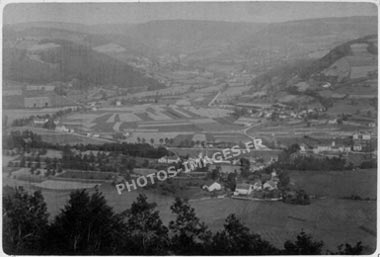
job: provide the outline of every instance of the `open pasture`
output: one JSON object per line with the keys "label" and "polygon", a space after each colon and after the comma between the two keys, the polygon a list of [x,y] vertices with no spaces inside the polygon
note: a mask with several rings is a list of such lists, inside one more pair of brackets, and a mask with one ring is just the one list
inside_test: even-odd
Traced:
{"label": "open pasture", "polygon": [[65,125],[65,124],[69,125],[73,122],[80,124],[84,127],[88,129],[96,125],[104,122],[104,123],[109,119],[112,114],[107,113],[103,112],[90,112],[92,113],[85,112],[81,112],[79,113],[73,113],[63,118],[61,122]]}
{"label": "open pasture", "polygon": [[55,190],[67,190],[69,191],[79,189],[84,189],[93,188],[98,185],[101,185],[98,183],[87,183],[71,181],[50,180],[49,180],[47,180],[40,183],[33,183],[34,186],[40,189]]}
{"label": "open pasture", "polygon": [[377,192],[376,193],[377,183],[377,171],[373,168],[368,170],[335,172],[329,171],[293,171],[289,173],[290,176],[298,186],[305,189],[308,193],[323,196],[340,198],[353,195],[357,195],[363,198],[367,198],[368,197],[372,199],[376,198]]}
{"label": "open pasture", "polygon": [[232,110],[230,110],[214,107],[208,108],[200,107],[196,108],[192,106],[188,107],[183,107],[188,111],[192,113],[194,113],[202,117],[215,118],[219,118],[229,116],[232,112]]}
{"label": "open pasture", "polygon": [[360,56],[349,56],[345,57],[350,65],[353,67],[354,66],[377,66],[378,59],[377,56],[373,55],[364,55]]}
{"label": "open pasture", "polygon": [[107,180],[111,179],[115,176],[117,176],[117,173],[111,172],[88,171],[72,170],[65,170],[65,171],[57,175],[56,176],[56,177],[61,178],[77,179],[86,180]]}
{"label": "open pasture", "polygon": [[375,71],[377,70],[377,66],[372,66],[373,65],[369,66],[355,66],[351,67],[350,78],[353,79],[359,78],[363,78],[367,77],[368,73],[371,72]]}
{"label": "open pasture", "polygon": [[51,134],[42,134],[38,133],[40,134],[43,141],[48,142],[54,144],[67,144],[71,145],[80,144],[103,144],[109,142],[111,142],[107,140],[98,138],[92,138],[84,136],[72,134],[61,134],[57,133]]}

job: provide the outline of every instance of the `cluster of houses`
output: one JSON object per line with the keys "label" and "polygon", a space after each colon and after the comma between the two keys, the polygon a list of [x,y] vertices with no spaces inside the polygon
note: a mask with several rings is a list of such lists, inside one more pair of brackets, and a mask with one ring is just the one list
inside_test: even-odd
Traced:
{"label": "cluster of houses", "polygon": [[[320,104],[316,104],[303,108],[299,110],[294,110],[294,108],[289,105],[281,103],[276,103],[272,105],[268,104],[256,104],[240,103],[235,105],[242,108],[247,108],[250,117],[263,118],[270,119],[274,118],[281,120],[292,119],[296,119],[301,120],[312,115],[318,114],[326,111],[326,108]],[[240,123],[245,124],[249,122],[248,120],[239,120]]]}
{"label": "cluster of houses", "polygon": [[[277,171],[273,171],[270,176],[270,179],[269,179],[264,182],[260,179],[256,179],[253,183],[240,183],[236,184],[236,187],[234,192],[233,193],[234,196],[237,196],[252,197],[255,192],[270,192],[276,190],[278,190],[278,184],[280,180],[276,172]],[[202,188],[204,190],[211,193],[216,193],[221,192],[223,191],[223,187],[220,183],[216,182],[214,182],[209,185],[203,185]]]}
{"label": "cluster of houses", "polygon": [[313,153],[318,154],[326,152],[337,153],[360,152],[370,152],[374,150],[372,146],[372,141],[373,139],[370,133],[364,132],[357,132],[352,135],[352,140],[345,140],[335,139],[331,142],[320,143],[316,142],[312,143],[304,143],[300,144],[300,154]]}
{"label": "cluster of houses", "polygon": [[256,179],[252,184],[244,183],[237,184],[234,193],[235,196],[248,196],[252,195],[252,193],[256,192],[277,190],[278,188],[278,184],[280,180],[278,176],[277,175],[276,171],[273,171],[269,180],[268,180],[263,183],[261,179]]}

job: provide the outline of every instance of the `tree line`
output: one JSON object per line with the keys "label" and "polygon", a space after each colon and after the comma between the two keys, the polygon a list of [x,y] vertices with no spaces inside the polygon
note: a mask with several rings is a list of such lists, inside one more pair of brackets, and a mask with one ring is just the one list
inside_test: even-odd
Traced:
{"label": "tree line", "polygon": [[277,248],[257,234],[250,231],[235,214],[231,214],[226,218],[223,228],[216,232],[212,232],[196,215],[195,211],[186,200],[176,198],[170,208],[175,217],[167,226],[161,220],[156,203],[148,202],[147,197],[141,193],[132,204],[130,208],[120,213],[115,213],[107,203],[102,193],[97,190],[91,194],[85,190],[73,191],[65,205],[53,220],[49,223],[46,203],[40,191],[29,194],[21,187],[16,188],[6,187],[3,190],[3,243],[4,251],[8,254],[29,254],[38,255],[42,254],[83,255],[276,255],[280,254],[284,255],[361,254],[364,248],[360,241],[354,245],[346,244],[338,246],[337,251],[325,251],[323,241],[315,241],[311,236],[302,231],[295,239],[286,241],[281,249]]}
{"label": "tree line", "polygon": [[39,148],[52,149],[57,150],[64,151],[68,149],[75,149],[81,151],[86,151],[90,150],[93,151],[114,152],[118,152],[128,156],[136,157],[159,158],[168,155],[174,155],[164,147],[160,146],[156,148],[151,145],[144,143],[139,144],[122,142],[124,143],[107,143],[96,145],[98,144],[84,144],[66,145],[62,145],[50,143],[43,141],[40,135],[36,134],[29,130],[21,131],[11,131],[9,135],[3,135],[3,145],[4,149],[9,149],[18,148],[22,149],[27,152],[34,148]]}

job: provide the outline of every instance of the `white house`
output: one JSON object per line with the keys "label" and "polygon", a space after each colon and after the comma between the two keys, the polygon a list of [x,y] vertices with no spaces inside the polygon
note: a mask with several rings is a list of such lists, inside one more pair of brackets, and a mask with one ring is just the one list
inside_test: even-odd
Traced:
{"label": "white house", "polygon": [[241,183],[243,184],[237,184],[236,187],[234,194],[235,195],[250,195],[252,193],[253,189],[253,185],[247,184],[245,183]]}
{"label": "white house", "polygon": [[48,121],[48,119],[45,119],[35,118],[33,121],[34,124],[37,125],[43,125],[47,123]]}
{"label": "white house", "polygon": [[257,180],[254,184],[253,186],[253,190],[257,191],[261,191],[262,189],[262,185],[263,187],[261,180]]}
{"label": "white house", "polygon": [[275,181],[269,180],[268,181],[264,183],[263,188],[264,190],[268,190],[271,191],[277,189],[277,183],[273,182]]}
{"label": "white house", "polygon": [[66,126],[62,125],[63,126],[56,126],[55,130],[58,132],[69,132],[70,131]]}
{"label": "white house", "polygon": [[209,192],[218,191],[222,189],[222,188],[221,184],[220,184],[216,182],[213,183],[209,186],[206,185],[202,186],[202,189],[207,190]]}
{"label": "white house", "polygon": [[327,82],[323,83],[321,86],[324,88],[330,88],[331,87],[331,83]]}

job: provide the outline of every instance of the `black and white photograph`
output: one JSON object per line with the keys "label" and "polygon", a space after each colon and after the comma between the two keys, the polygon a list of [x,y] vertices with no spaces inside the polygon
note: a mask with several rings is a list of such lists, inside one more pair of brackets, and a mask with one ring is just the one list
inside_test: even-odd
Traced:
{"label": "black and white photograph", "polygon": [[167,2],[33,1],[2,1],[2,109],[2,254],[12,256],[33,255],[150,256],[367,255],[377,256],[379,252],[377,236],[378,63],[378,1],[189,1]]}

